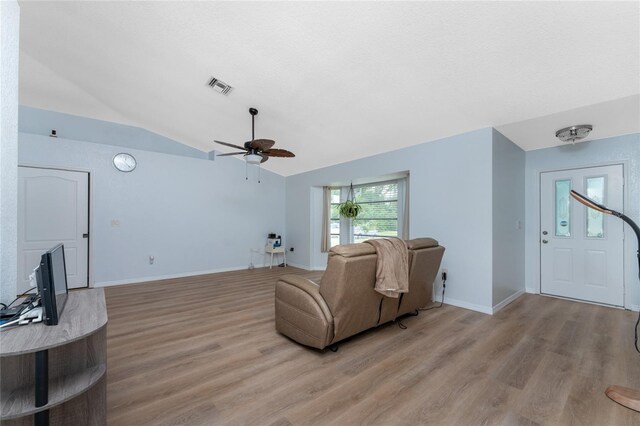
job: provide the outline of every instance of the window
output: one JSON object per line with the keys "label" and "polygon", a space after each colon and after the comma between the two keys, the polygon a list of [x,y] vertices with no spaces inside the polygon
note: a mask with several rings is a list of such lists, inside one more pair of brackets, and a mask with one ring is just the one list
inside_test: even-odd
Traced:
{"label": "window", "polygon": [[571,237],[571,204],[570,200],[571,180],[557,180],[555,184],[555,235],[558,237]]}
{"label": "window", "polygon": [[398,237],[403,235],[405,201],[406,179],[378,182],[354,186],[355,201],[363,207],[357,218],[353,219],[340,218],[338,210],[339,204],[345,201],[349,195],[349,186],[335,188],[331,188],[330,207],[330,225],[331,247],[341,244],[362,242],[369,239],[385,237]]}
{"label": "window", "polygon": [[354,188],[355,198],[362,207],[362,210],[357,218],[352,221],[352,237],[351,242],[358,243],[372,238],[389,236],[398,237],[398,182],[390,182],[392,183],[375,184]]}
{"label": "window", "polygon": [[[604,214],[593,209],[586,209],[587,222],[587,238],[604,238]],[[605,176],[600,176],[598,177],[591,177],[586,179],[586,187],[587,197],[601,204],[605,202],[605,189],[606,185],[605,180]]]}
{"label": "window", "polygon": [[340,244],[340,226],[341,222],[338,210],[338,205],[340,204],[341,196],[341,188],[332,188],[330,194],[330,227],[331,247]]}

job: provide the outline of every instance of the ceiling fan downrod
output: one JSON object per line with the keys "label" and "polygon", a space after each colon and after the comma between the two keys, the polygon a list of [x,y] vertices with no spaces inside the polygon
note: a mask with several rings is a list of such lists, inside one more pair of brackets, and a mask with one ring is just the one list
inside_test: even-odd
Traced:
{"label": "ceiling fan downrod", "polygon": [[252,141],[255,140],[255,117],[258,113],[258,109],[252,107],[248,109],[252,117],[252,135],[251,139]]}

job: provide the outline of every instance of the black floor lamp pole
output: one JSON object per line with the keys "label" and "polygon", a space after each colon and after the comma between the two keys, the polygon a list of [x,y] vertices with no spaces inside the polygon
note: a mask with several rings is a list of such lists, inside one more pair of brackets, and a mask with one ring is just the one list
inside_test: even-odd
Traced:
{"label": "black floor lamp pole", "polygon": [[[605,214],[609,214],[618,217],[628,224],[632,228],[636,235],[638,242],[638,247],[637,254],[639,270],[639,279],[640,277],[640,227],[632,220],[624,214],[608,208],[584,196],[571,189],[571,196],[581,203],[588,207]],[[606,389],[605,394],[614,401],[630,409],[640,412],[640,390],[628,388],[617,385],[611,385]],[[638,344],[638,325],[640,322],[640,313],[634,329],[635,337],[634,343],[636,351],[640,352]]]}

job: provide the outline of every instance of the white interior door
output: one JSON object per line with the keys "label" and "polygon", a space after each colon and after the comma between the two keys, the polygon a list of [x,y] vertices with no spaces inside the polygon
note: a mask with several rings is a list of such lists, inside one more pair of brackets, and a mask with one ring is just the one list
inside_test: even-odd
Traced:
{"label": "white interior door", "polygon": [[618,306],[623,306],[624,289],[623,280],[623,221],[587,208],[572,198],[568,192],[572,189],[606,206],[619,211],[623,211],[623,170],[622,165],[607,166],[541,173],[541,192],[540,214],[541,222],[541,293]]}
{"label": "white interior door", "polygon": [[89,221],[89,173],[27,167],[19,167],[18,174],[18,289],[21,293],[29,288],[29,275],[39,264],[41,255],[47,250],[59,243],[64,243],[68,288],[88,287],[88,243]]}

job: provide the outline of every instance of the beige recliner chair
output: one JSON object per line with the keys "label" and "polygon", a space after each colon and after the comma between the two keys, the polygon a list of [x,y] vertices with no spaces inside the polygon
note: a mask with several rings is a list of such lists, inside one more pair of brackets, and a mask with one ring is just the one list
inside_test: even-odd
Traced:
{"label": "beige recliner chair", "polygon": [[387,297],[374,290],[377,256],[374,247],[365,243],[340,245],[330,249],[327,268],[319,285],[312,281],[296,275],[285,275],[276,283],[275,300],[275,315],[277,331],[304,345],[322,349],[353,335],[381,324],[394,320],[398,317],[425,306],[432,300],[432,286],[435,279],[445,250],[436,240],[429,238],[421,238],[407,241],[409,252],[409,291],[398,298]]}

